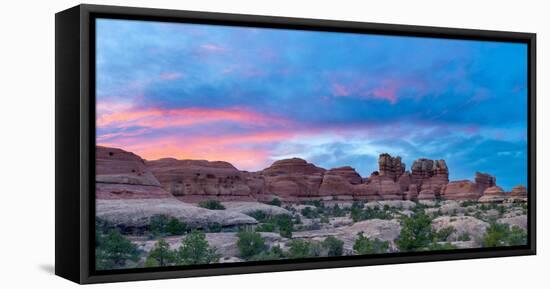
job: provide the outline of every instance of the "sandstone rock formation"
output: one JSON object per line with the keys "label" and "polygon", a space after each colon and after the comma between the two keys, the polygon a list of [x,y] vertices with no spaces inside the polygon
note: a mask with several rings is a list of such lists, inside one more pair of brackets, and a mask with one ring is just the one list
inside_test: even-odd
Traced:
{"label": "sandstone rock formation", "polygon": [[486,173],[475,172],[475,181],[477,188],[478,193],[481,194],[487,189],[491,187],[496,186],[496,177],[493,176]]}
{"label": "sandstone rock formation", "polygon": [[485,190],[491,187],[496,186],[496,179],[495,177],[485,173],[476,172],[475,177],[475,182],[467,180],[462,180],[449,182],[445,188],[442,193],[442,197],[449,200],[478,200],[483,194]]}
{"label": "sandstone rock formation", "polygon": [[433,200],[437,198],[436,195],[436,194],[433,190],[427,189],[425,189],[419,192],[417,199],[420,200]]}
{"label": "sandstone rock formation", "polygon": [[294,158],[276,161],[269,167],[260,172],[265,180],[264,194],[276,195],[287,201],[296,201],[300,199],[319,198],[319,191],[325,170],[303,160],[298,158]]}
{"label": "sandstone rock formation", "polygon": [[377,239],[390,242],[390,244],[394,249],[394,240],[399,236],[401,228],[399,221],[395,220],[370,219],[365,221],[357,222],[350,226],[308,231],[293,232],[293,238],[316,240],[322,240],[329,236],[334,236],[343,241],[344,241],[344,251],[353,252],[353,245],[357,237],[358,233],[362,232],[365,237],[372,239]]}
{"label": "sandstone rock formation", "polygon": [[174,198],[161,198],[159,199],[137,199],[115,200],[96,200],[96,216],[100,218],[108,221],[118,227],[138,230],[147,226],[151,217],[162,214],[167,216],[176,218],[181,221],[193,227],[206,227],[210,224],[217,223],[223,226],[228,226],[252,224],[258,223],[254,218],[239,212],[228,210],[210,210],[182,202]]}
{"label": "sandstone rock formation", "polygon": [[96,199],[117,199],[140,198],[167,198],[172,196],[161,188],[160,184],[146,165],[143,159],[132,153],[120,149],[96,146]]}
{"label": "sandstone rock formation", "polygon": [[380,154],[378,162],[379,166],[379,172],[381,176],[386,176],[395,182],[396,182],[405,171],[405,164],[401,162],[401,157],[397,156],[393,158],[390,154],[384,153]]}
{"label": "sandstone rock formation", "polygon": [[506,196],[502,188],[498,186],[493,186],[488,188],[484,191],[482,196],[477,200],[481,203],[498,203],[503,202],[506,198]]}
{"label": "sandstone rock formation", "polygon": [[244,214],[250,214],[254,212],[260,211],[269,216],[282,215],[291,215],[291,212],[283,208],[276,206],[268,205],[263,203],[255,202],[225,202],[221,204],[226,208],[226,211],[236,212]]}
{"label": "sandstone rock formation", "polygon": [[467,180],[461,180],[457,181],[452,181],[447,184],[445,189],[442,195],[443,198],[450,200],[477,200],[480,196],[476,184],[471,181]]}
{"label": "sandstone rock formation", "polygon": [[418,188],[416,184],[410,184],[407,191],[405,193],[405,199],[408,200],[418,200]]}
{"label": "sandstone rock formation", "polygon": [[[378,162],[379,170],[372,173],[369,177],[363,178],[352,167],[346,166],[326,170],[304,160],[296,158],[278,160],[263,170],[254,172],[240,171],[230,163],[222,161],[162,159],[150,161],[145,161],[135,154],[118,149],[97,146],[96,151],[97,159],[96,194],[99,199],[156,198],[174,196],[183,201],[194,202],[210,199],[225,201],[269,202],[275,198],[288,202],[321,199],[327,201],[343,201],[364,200],[368,201],[389,200],[433,200],[441,198],[451,200],[478,200],[488,188],[496,186],[496,178],[488,174],[476,172],[475,181],[463,180],[449,182],[449,170],[444,160],[417,159],[413,164],[409,173],[399,156],[393,157],[386,153],[380,154]],[[509,196],[508,202],[525,201],[527,197],[525,186],[517,186]],[[481,199],[486,201],[489,197]],[[494,201],[498,200],[493,196]]]}
{"label": "sandstone rock formation", "polygon": [[525,186],[521,185],[517,185],[511,190],[509,201],[514,202],[526,202],[528,198],[527,192],[527,188]]}
{"label": "sandstone rock formation", "polygon": [[437,231],[449,227],[453,227],[455,231],[448,237],[447,241],[457,241],[459,237],[467,233],[471,239],[479,244],[486,231],[489,227],[489,224],[485,222],[470,216],[460,216],[456,217],[446,216],[442,216],[437,218],[432,221],[432,228]]}
{"label": "sandstone rock formation", "polygon": [[357,185],[362,183],[362,179],[360,175],[352,168],[348,166],[339,168],[331,169],[325,172],[319,189],[319,196],[333,196],[352,195],[353,191],[353,185]]}
{"label": "sandstone rock formation", "polygon": [[414,162],[411,168],[411,183],[416,184],[420,191],[425,190],[429,190],[433,191],[436,197],[439,197],[442,192],[449,181],[449,174],[447,166],[445,160],[432,160],[421,158]]}
{"label": "sandstone rock formation", "polygon": [[[368,201],[375,200],[401,200],[405,198],[402,191],[400,185],[388,176],[384,175],[372,175],[368,179],[366,186],[363,187]],[[359,194],[362,191],[358,190]],[[361,189],[361,187],[357,188]]]}
{"label": "sandstone rock formation", "polygon": [[526,230],[527,230],[527,215],[520,215],[518,216],[508,217],[497,220],[497,223],[504,224],[508,224],[510,227],[515,226],[521,229]]}
{"label": "sandstone rock formation", "polygon": [[242,173],[229,163],[221,161],[191,160],[178,160],[170,158],[166,158],[153,161],[146,161],[147,165],[161,184],[163,188],[175,196],[187,201],[195,201],[207,198],[218,197],[222,200],[252,200],[250,187],[247,185],[246,180]]}

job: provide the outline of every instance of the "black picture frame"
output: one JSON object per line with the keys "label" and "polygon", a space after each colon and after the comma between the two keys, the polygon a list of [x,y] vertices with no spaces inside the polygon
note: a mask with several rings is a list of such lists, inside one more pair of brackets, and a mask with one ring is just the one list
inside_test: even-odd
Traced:
{"label": "black picture frame", "polygon": [[[83,4],[57,13],[55,17],[55,110],[56,143],[55,148],[56,170],[55,217],[55,274],[78,283],[94,283],[249,273],[360,266],[509,256],[536,255],[536,45],[536,33],[524,33],[372,23],[217,13],[94,5]],[[510,247],[467,249],[418,253],[397,253],[369,256],[354,256],[293,260],[268,261],[158,268],[126,269],[96,272],[94,267],[95,161],[95,31],[94,21],[96,17],[245,26],[392,35],[481,40],[526,43],[528,47],[528,229],[528,244],[524,246]]]}

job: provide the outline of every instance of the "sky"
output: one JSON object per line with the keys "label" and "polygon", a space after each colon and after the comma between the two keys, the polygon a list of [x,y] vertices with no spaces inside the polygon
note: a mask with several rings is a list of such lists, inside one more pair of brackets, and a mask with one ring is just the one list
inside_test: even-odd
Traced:
{"label": "sky", "polygon": [[518,184],[526,185],[527,171],[527,48],[525,44],[497,42],[275,29],[108,19],[98,19],[96,25],[96,144],[122,148],[149,160],[166,157],[228,161],[241,170],[257,171],[282,158],[299,157],[325,168],[352,166],[365,178],[377,169],[378,154],[385,152],[401,156],[408,170],[417,158],[446,159],[451,180],[473,179],[476,170],[497,176],[497,184],[508,190]]}

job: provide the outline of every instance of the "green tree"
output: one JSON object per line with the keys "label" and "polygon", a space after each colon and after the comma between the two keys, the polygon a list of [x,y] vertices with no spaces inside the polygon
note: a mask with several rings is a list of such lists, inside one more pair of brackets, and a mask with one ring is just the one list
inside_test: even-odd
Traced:
{"label": "green tree", "polygon": [[164,239],[160,239],[155,245],[149,254],[145,262],[145,267],[160,267],[173,265],[176,261],[176,252],[170,250],[169,245]]}
{"label": "green tree", "polygon": [[508,245],[513,246],[526,245],[527,243],[527,235],[526,231],[518,227],[514,226],[512,226],[507,241]]}
{"label": "green tree", "polygon": [[448,227],[440,229],[440,230],[435,232],[434,235],[435,240],[438,241],[444,242],[447,241],[448,237],[453,233],[456,231],[454,227],[450,226],[448,226]]}
{"label": "green tree", "polygon": [[484,247],[491,247],[510,246],[525,245],[527,242],[527,236],[526,231],[522,229],[514,226],[510,229],[509,224],[500,224],[495,222],[491,222],[490,226],[483,237],[482,242]]}
{"label": "green tree", "polygon": [[186,223],[184,223],[175,218],[171,218],[166,225],[166,232],[170,234],[171,235],[181,235],[186,232],[187,228],[187,227]]}
{"label": "green tree", "polygon": [[279,246],[274,246],[268,251],[263,251],[258,254],[253,256],[248,259],[250,261],[262,261],[273,260],[277,260],[281,259],[285,257],[284,253]]}
{"label": "green tree", "polygon": [[238,240],[237,242],[237,246],[239,250],[240,254],[244,259],[248,259],[255,255],[259,254],[267,249],[267,247],[264,240],[259,233],[247,230],[242,230],[237,233]]}
{"label": "green tree", "polygon": [[182,235],[187,229],[187,224],[180,221],[176,218],[162,214],[158,214],[160,215],[155,215],[150,218],[149,223],[149,230],[152,236]]}
{"label": "green tree", "polygon": [[431,218],[423,212],[421,212],[411,217],[407,217],[403,219],[402,226],[399,237],[396,241],[396,244],[400,251],[403,252],[416,251],[426,249],[430,243],[432,243],[434,236],[433,230],[431,226]]}
{"label": "green tree", "polygon": [[376,238],[376,239],[372,240],[364,236],[362,232],[360,232],[354,244],[353,248],[356,254],[361,255],[386,253],[389,248],[389,242],[380,240]]}
{"label": "green tree", "polygon": [[343,249],[344,241],[340,240],[333,236],[330,236],[324,239],[322,243],[322,247],[327,251],[327,256],[341,256],[343,253]]}
{"label": "green tree", "polygon": [[215,248],[209,246],[208,242],[207,242],[205,233],[195,230],[191,231],[183,240],[182,238],[182,243],[177,252],[177,259],[176,263],[179,265],[183,265],[204,264],[214,263],[218,261],[220,257]]}
{"label": "green tree", "polygon": [[281,207],[282,203],[280,199],[278,198],[273,198],[268,204],[275,206]]}
{"label": "green tree", "polygon": [[320,256],[321,252],[321,248],[318,244],[314,244],[304,240],[298,239],[293,239],[289,244],[288,257],[292,259],[308,258],[312,257],[316,257]]}
{"label": "green tree", "polygon": [[274,218],[277,228],[278,226],[279,233],[282,237],[291,238],[294,227],[293,228],[294,223],[291,216],[290,216],[282,214],[280,215],[276,215]]}
{"label": "green tree", "polygon": [[136,246],[128,240],[117,230],[112,229],[107,235],[101,235],[103,234],[96,235],[96,269],[114,269],[126,267],[127,261],[138,261],[139,253]]}
{"label": "green tree", "polygon": [[199,202],[199,206],[205,208],[212,210],[225,210],[225,207],[217,200],[205,200],[207,201],[203,201]]}

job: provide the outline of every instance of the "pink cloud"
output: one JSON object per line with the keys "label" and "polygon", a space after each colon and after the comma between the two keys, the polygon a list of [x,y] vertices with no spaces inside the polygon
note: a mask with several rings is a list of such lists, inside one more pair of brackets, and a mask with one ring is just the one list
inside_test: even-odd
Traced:
{"label": "pink cloud", "polygon": [[189,108],[173,109],[149,108],[135,108],[127,104],[120,104],[114,103],[112,107],[108,105],[99,103],[96,124],[98,128],[122,128],[134,126],[139,126],[147,128],[157,128],[185,126],[217,122],[236,122],[251,126],[259,126],[286,125],[289,123],[287,120],[271,116],[261,114],[245,108],[236,107],[221,109]]}
{"label": "pink cloud", "polygon": [[391,83],[391,84],[373,89],[370,94],[370,98],[371,97],[375,99],[386,100],[390,102],[391,104],[395,104],[397,102],[397,98],[396,93],[398,89],[398,87],[395,83]]}
{"label": "pink cloud", "polygon": [[174,80],[182,78],[186,75],[180,72],[164,72],[160,74],[159,78],[162,80]]}
{"label": "pink cloud", "polygon": [[351,94],[349,88],[339,83],[334,83],[332,86],[332,93],[336,96],[348,96]]}

